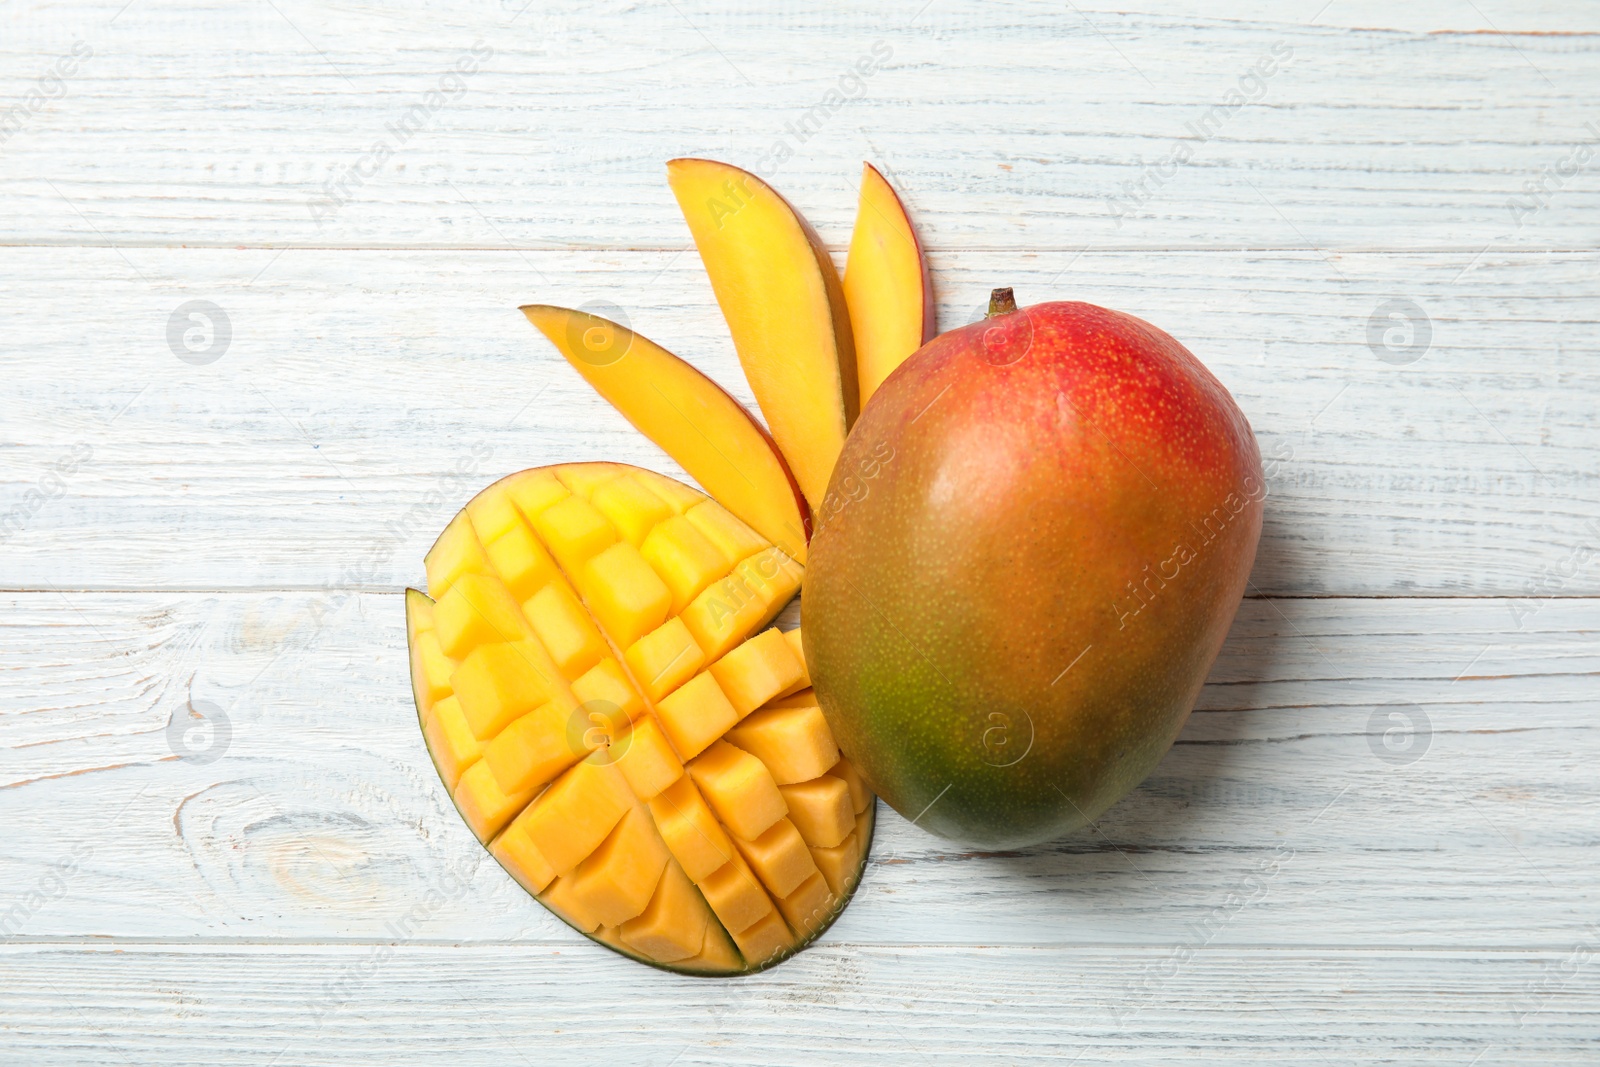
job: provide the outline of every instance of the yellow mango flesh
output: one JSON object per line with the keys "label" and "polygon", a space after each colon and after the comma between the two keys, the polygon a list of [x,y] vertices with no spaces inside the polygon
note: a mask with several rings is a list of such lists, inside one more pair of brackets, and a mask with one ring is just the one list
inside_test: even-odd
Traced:
{"label": "yellow mango flesh", "polygon": [[813,230],[776,191],[748,172],[708,159],[677,159],[668,163],[669,181],[703,261],[751,389],[813,512],[821,508],[833,467],[858,408],[854,343],[842,287],[832,261]]}
{"label": "yellow mango flesh", "polygon": [[860,401],[863,406],[886,377],[935,333],[930,277],[922,250],[909,218],[895,191],[873,166],[864,164],[857,214],[842,285],[850,315],[856,347]]}
{"label": "yellow mango flesh", "polygon": [[[820,854],[819,843],[837,836],[841,807],[850,810],[849,841],[867,838],[835,748],[804,713],[771,723],[773,705],[808,684],[800,635],[762,628],[799,588],[801,567],[716,503],[672,480],[620,464],[575,464],[514,474],[484,491],[446,528],[425,563],[443,591],[435,602],[414,589],[406,594],[411,671],[425,740],[451,796],[471,830],[518,882],[577,929],[635,958],[691,973],[737,974],[772,964],[801,947],[830,923],[860,878],[862,848]],[[826,757],[833,785],[788,780]],[[755,723],[743,746],[730,743],[736,730]]]}

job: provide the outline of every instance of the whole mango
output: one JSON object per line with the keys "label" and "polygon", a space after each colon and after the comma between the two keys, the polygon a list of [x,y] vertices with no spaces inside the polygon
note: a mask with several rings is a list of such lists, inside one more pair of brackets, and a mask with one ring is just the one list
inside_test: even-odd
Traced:
{"label": "whole mango", "polygon": [[988,319],[936,337],[888,377],[851,431],[831,480],[812,543],[802,606],[807,659],[820,704],[839,744],[876,793],[923,828],[972,846],[997,850],[1039,843],[1084,826],[1139,783],[1166,753],[1187,718],[1235,615],[1254,559],[1266,492],[1259,452],[1248,422],[1224,386],[1177,340],[1138,318],[1085,303],[1057,301],[1017,310],[1008,290],[997,290]]}

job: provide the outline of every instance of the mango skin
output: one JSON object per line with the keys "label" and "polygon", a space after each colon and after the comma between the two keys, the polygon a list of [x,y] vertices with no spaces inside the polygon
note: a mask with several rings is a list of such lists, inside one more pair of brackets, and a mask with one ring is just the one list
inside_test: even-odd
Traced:
{"label": "mango skin", "polygon": [[1040,304],[945,333],[923,347],[885,381],[854,427],[835,470],[811,547],[802,607],[805,651],[819,701],[840,746],[880,798],[920,827],[970,846],[993,850],[1037,844],[1081,828],[1140,782],[1168,750],[1188,716],[1235,615],[1253,562],[1266,492],[1257,445],[1246,419],[1224,387],[1176,339],[1137,318],[1081,302]]}

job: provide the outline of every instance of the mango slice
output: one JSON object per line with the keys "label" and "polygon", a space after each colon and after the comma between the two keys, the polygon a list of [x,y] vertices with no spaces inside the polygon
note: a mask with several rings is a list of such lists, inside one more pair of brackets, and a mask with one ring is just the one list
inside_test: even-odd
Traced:
{"label": "mango slice", "polygon": [[715,502],[667,478],[624,465],[595,463],[542,468],[513,475],[485,489],[448,525],[424,562],[438,599],[409,589],[406,602],[411,674],[423,735],[440,775],[469,828],[518,883],[580,932],[641,961],[693,974],[745,974],[795,953],[831,923],[859,881],[872,824],[870,797],[842,759],[810,692],[800,633],[763,629],[800,586],[802,567]]}
{"label": "mango slice", "polygon": [[884,378],[937,333],[931,277],[923,250],[903,204],[884,176],[869,163],[864,163],[857,214],[842,284],[855,339],[860,402],[864,406]]}

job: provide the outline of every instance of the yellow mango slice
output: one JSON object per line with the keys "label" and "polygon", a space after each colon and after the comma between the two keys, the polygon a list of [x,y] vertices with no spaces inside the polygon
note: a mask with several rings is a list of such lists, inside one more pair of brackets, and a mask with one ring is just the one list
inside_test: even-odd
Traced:
{"label": "yellow mango slice", "polygon": [[486,560],[468,515],[464,510],[449,523],[424,558],[429,590],[435,602],[446,594],[457,578],[464,573],[481,573],[486,567]]}
{"label": "yellow mango slice", "polygon": [[736,560],[724,553],[685,517],[674,515],[658,524],[641,543],[640,552],[672,591],[671,611],[679,613],[713,581],[727,575]]}
{"label": "yellow mango slice", "polygon": [[424,734],[440,775],[449,790],[453,790],[463,772],[481,757],[485,743],[476,738],[469,727],[457,699],[451,695],[437,702],[427,715],[424,727]]}
{"label": "yellow mango slice", "polygon": [[797,628],[784,634],[785,639],[789,644],[792,652],[801,665],[802,677],[800,683],[795,687],[795,691],[806,689],[812,685],[803,647],[801,629]]}
{"label": "yellow mango slice", "polygon": [[832,913],[838,899],[821,872],[815,872],[787,895],[776,900],[780,912],[796,934],[804,936],[821,927]]}
{"label": "yellow mango slice", "polygon": [[889,373],[936,334],[931,278],[922,248],[902,202],[880,172],[869,163],[864,165],[857,214],[842,284],[855,340],[860,402],[863,406]]}
{"label": "yellow mango slice", "polygon": [[680,617],[698,645],[710,660],[719,659],[736,645],[743,636],[760,625],[766,618],[764,600],[736,578],[730,577],[712,583],[685,608]]}
{"label": "yellow mango slice", "polygon": [[698,884],[735,857],[737,851],[727,833],[716,818],[689,776],[685,774],[649,802],[650,809],[664,840],[691,880]]}
{"label": "yellow mango slice", "polygon": [[595,665],[608,651],[607,644],[583,607],[563,581],[555,581],[547,585],[526,602],[523,611],[535,632],[555,663],[563,678],[575,679]]}
{"label": "yellow mango slice", "polygon": [[474,736],[482,740],[492,738],[510,722],[549,701],[561,691],[547,669],[541,670],[542,653],[527,640],[513,643],[486,644],[473,649],[451,675],[451,684]]}
{"label": "yellow mango slice", "polygon": [[844,780],[850,790],[853,810],[858,817],[868,809],[873,796],[858,772],[846,759],[841,758],[828,772],[829,775]]}
{"label": "yellow mango slice", "polygon": [[766,548],[767,544],[759,534],[728,511],[709,501],[689,508],[684,514],[689,523],[717,548],[724,558],[733,561],[744,559]]}
{"label": "yellow mango slice", "polygon": [[592,853],[610,833],[624,814],[635,806],[636,801],[622,773],[611,761],[607,752],[600,750],[578,764],[551,786],[530,809],[518,818],[518,823],[558,875],[564,875]]}
{"label": "yellow mango slice", "polygon": [[619,730],[645,712],[645,703],[622,667],[614,657],[607,656],[572,683],[572,693],[578,703],[585,706],[585,714],[592,717],[598,714]]}
{"label": "yellow mango slice", "polygon": [[796,659],[783,634],[775,629],[769,629],[745,641],[711,666],[709,671],[741,718],[793,686],[803,678],[803,667]]}
{"label": "yellow mango slice", "polygon": [[749,840],[758,837],[788,812],[772,776],[760,760],[724,741],[719,741],[687,765],[687,770],[713,811],[735,836]]}
{"label": "yellow mango slice", "polygon": [[782,915],[774,909],[755,923],[741,931],[733,932],[732,936],[749,966],[761,967],[793,944],[794,938]]}
{"label": "yellow mango slice", "polygon": [[536,895],[547,887],[555,877],[555,872],[519,826],[514,822],[490,844],[490,852],[496,859],[527,891]]}
{"label": "yellow mango slice", "polygon": [[539,896],[540,901],[580,932],[591,933],[601,926],[600,918],[581,891],[581,887],[574,876],[569,875],[555,878]]}
{"label": "yellow mango slice", "polygon": [[589,753],[585,734],[574,729],[573,712],[551,701],[512,722],[484,746],[483,757],[499,786],[507,792],[524,792],[544,785]]}
{"label": "yellow mango slice", "polygon": [[455,660],[462,660],[475,648],[483,644],[506,643],[524,639],[530,632],[528,624],[512,595],[498,579],[481,573],[468,572],[460,575],[445,594],[436,601],[434,611],[434,631],[444,654]]}
{"label": "yellow mango slice", "polygon": [[684,769],[659,723],[653,716],[646,714],[636,721],[629,730],[617,739],[611,746],[614,760],[626,778],[634,794],[643,800],[650,800],[683,776]]}
{"label": "yellow mango slice", "polygon": [[634,477],[621,477],[608,481],[594,491],[591,502],[614,526],[625,541],[638,548],[656,525],[674,514],[673,509],[659,496]]}
{"label": "yellow mango slice", "polygon": [[778,785],[785,785],[808,781],[825,773],[840,760],[840,754],[819,707],[806,707],[766,709],[751,714],[727,733],[727,741],[759,758],[767,766]]}
{"label": "yellow mango slice", "polygon": [[840,843],[854,829],[856,816],[849,787],[845,781],[829,774],[805,782],[778,786],[789,811],[789,817],[809,846],[831,847]]}
{"label": "yellow mango slice", "polygon": [[706,878],[697,883],[704,897],[722,925],[737,938],[738,932],[748,928],[774,910],[774,905],[757,878],[737,853],[730,861]]}
{"label": "yellow mango slice", "polygon": [[579,865],[571,876],[576,882],[575,891],[580,893],[603,925],[619,926],[642,913],[650,902],[663,871],[671,857],[646,808],[638,805],[625,814],[616,827],[601,845]]}
{"label": "yellow mango slice", "polygon": [[674,747],[682,759],[693,759],[738,721],[738,715],[710,673],[701,673],[657,703],[657,715]]}
{"label": "yellow mango slice", "polygon": [[860,841],[853,831],[835,847],[810,847],[813,861],[835,894],[843,895],[851,889],[850,882],[855,876],[861,856]]}
{"label": "yellow mango slice", "polygon": [[480,543],[486,546],[523,523],[520,514],[510,497],[506,486],[498,483],[473,497],[465,509]]}
{"label": "yellow mango slice", "polygon": [[585,603],[611,639],[625,648],[665,622],[673,603],[672,594],[637,548],[625,541],[620,541],[603,550],[587,562],[579,573],[578,587]]}
{"label": "yellow mango slice", "polygon": [[453,799],[464,820],[480,842],[486,842],[498,832],[532,799],[533,790],[508,794],[500,788],[485,761],[480,758],[464,770],[453,792]]}
{"label": "yellow mango slice", "polygon": [[516,505],[527,521],[531,522],[550,506],[569,496],[570,492],[549,469],[534,469],[514,475],[503,481],[506,494]]}
{"label": "yellow mango slice", "polygon": [[452,693],[450,678],[456,667],[440,650],[435,633],[425,631],[412,644],[412,669],[413,685],[420,713],[424,714],[439,700]]}
{"label": "yellow mango slice", "polygon": [[558,570],[555,561],[526,525],[521,521],[486,547],[487,557],[515,600],[522,603],[558,576]]}
{"label": "yellow mango slice", "polygon": [[670,859],[664,869],[649,904],[640,914],[620,925],[619,935],[624,944],[659,963],[670,963],[691,958],[700,953],[705,942],[707,925],[713,921],[709,907],[679,865]]}
{"label": "yellow mango slice", "polygon": [[783,897],[791,893],[806,879],[817,873],[817,868],[802,837],[789,819],[781,818],[753,841],[735,837],[735,845],[771,894],[775,897]]}
{"label": "yellow mango slice", "polygon": [[617,533],[603,515],[584,499],[575,495],[569,495],[541,511],[532,521],[536,533],[554,555],[564,572],[575,575],[584,563],[617,540]]}
{"label": "yellow mango slice", "polygon": [[680,686],[699,671],[705,662],[705,656],[681,618],[674,617],[640,639],[627,649],[625,656],[630,670],[652,700],[657,701]]}

